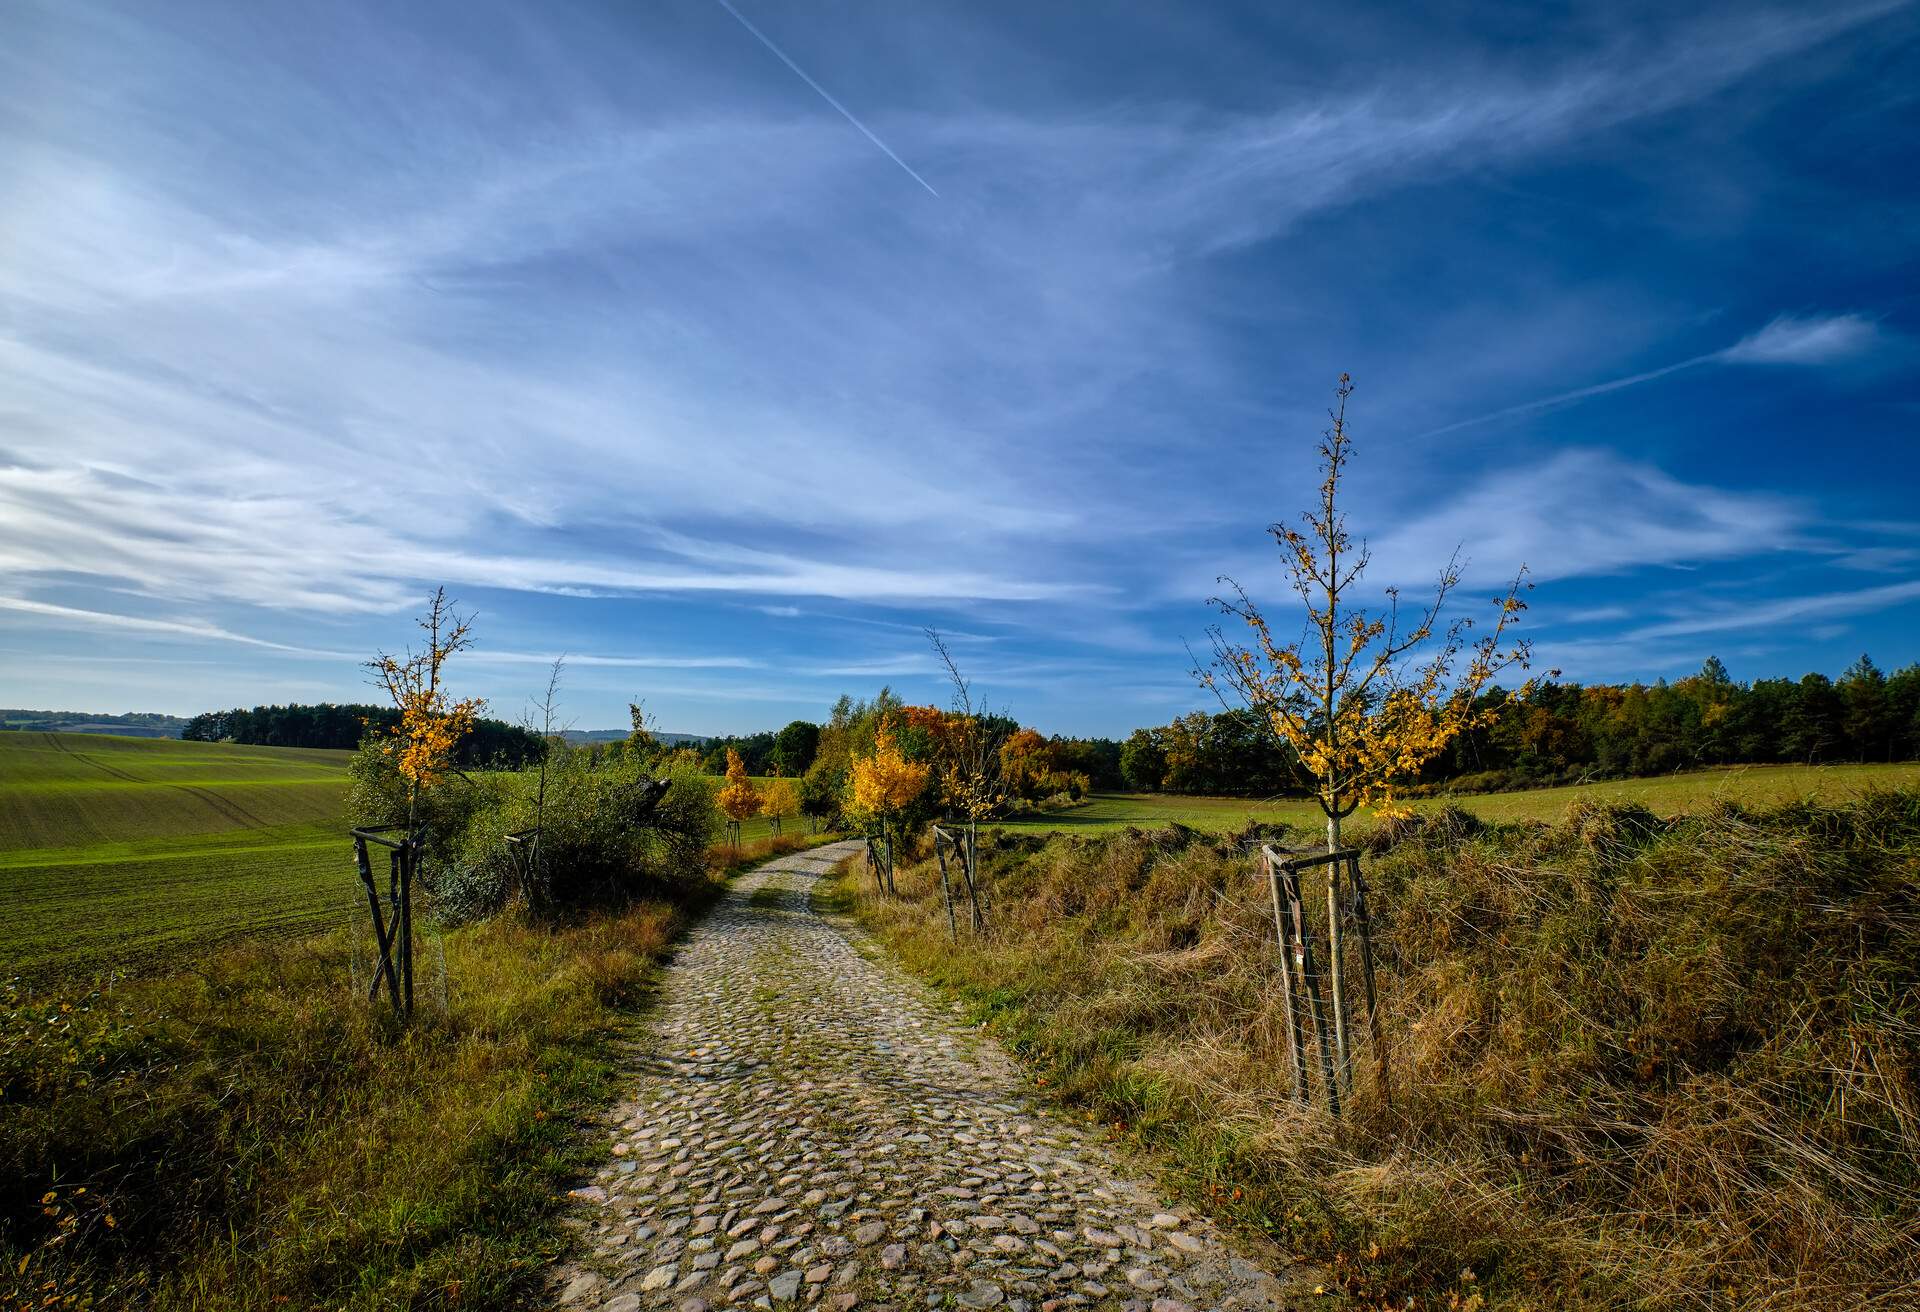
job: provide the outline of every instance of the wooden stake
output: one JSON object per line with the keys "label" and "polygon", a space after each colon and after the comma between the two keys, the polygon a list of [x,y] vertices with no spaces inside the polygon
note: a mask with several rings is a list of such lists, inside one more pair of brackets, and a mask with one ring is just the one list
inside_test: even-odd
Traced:
{"label": "wooden stake", "polygon": [[1347,1013],[1343,980],[1343,948],[1338,890],[1340,862],[1327,862],[1328,880],[1327,891],[1329,952],[1334,1031],[1340,1076],[1344,1087],[1351,1093],[1352,1074],[1347,1030]]}
{"label": "wooden stake", "polygon": [[939,867],[944,900],[950,927],[950,938],[957,943],[957,919],[947,863],[946,846],[954,841],[940,827],[934,826],[934,836],[936,856]]}
{"label": "wooden stake", "polygon": [[1308,1077],[1301,1037],[1297,1002],[1292,984],[1294,965],[1286,919],[1282,907],[1279,863],[1270,849],[1263,848],[1261,855],[1270,886],[1280,959],[1280,975],[1287,1042],[1294,1076],[1295,1100],[1303,1103],[1309,1101]]}

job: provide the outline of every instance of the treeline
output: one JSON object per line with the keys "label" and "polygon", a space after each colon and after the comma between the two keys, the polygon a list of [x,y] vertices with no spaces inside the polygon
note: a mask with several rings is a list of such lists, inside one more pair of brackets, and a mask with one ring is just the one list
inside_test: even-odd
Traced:
{"label": "treeline", "polygon": [[[1736,683],[1718,658],[1709,658],[1699,673],[1670,683],[1616,685],[1545,683],[1523,702],[1498,689],[1479,700],[1495,713],[1491,724],[1463,735],[1421,773],[1416,786],[1484,791],[1597,777],[1631,777],[1728,764],[1882,762],[1920,758],[1920,665],[1909,665],[1888,676],[1864,655],[1837,680],[1819,674]],[[1296,785],[1294,763],[1248,711],[1212,713],[1196,712],[1163,726],[1135,731],[1121,748],[1120,769],[1126,786],[1137,790],[1269,796]]]}
{"label": "treeline", "polygon": [[725,774],[728,750],[737,751],[750,775],[778,775],[796,777],[804,775],[815,760],[823,726],[804,720],[794,720],[778,731],[764,731],[749,735],[732,735],[702,739],[697,745],[703,768],[709,774]]}
{"label": "treeline", "polygon": [[[354,749],[370,731],[383,733],[400,724],[400,714],[394,707],[365,704],[291,704],[262,706],[204,713],[188,720],[181,736],[188,740],[265,746]],[[464,768],[491,766],[516,769],[541,757],[544,745],[538,733],[500,720],[480,718],[456,748],[455,763]]]}
{"label": "treeline", "polygon": [[1461,740],[1437,773],[1456,777],[1509,774],[1531,779],[1557,779],[1582,774],[1617,776],[1648,775],[1701,766],[1747,763],[1869,763],[1920,758],[1920,665],[1910,665],[1888,676],[1865,654],[1835,680],[1821,673],[1736,684],[1718,658],[1710,658],[1698,674],[1673,682],[1650,685],[1547,685],[1525,702],[1505,706],[1492,726]]}
{"label": "treeline", "polygon": [[186,721],[180,717],[159,713],[126,713],[116,714],[68,711],[45,711],[0,707],[0,731],[101,733],[154,738],[178,736]]}

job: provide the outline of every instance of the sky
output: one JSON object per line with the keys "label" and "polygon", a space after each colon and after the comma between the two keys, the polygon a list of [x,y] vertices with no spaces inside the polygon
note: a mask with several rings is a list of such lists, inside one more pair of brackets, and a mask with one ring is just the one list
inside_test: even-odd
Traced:
{"label": "sky", "polygon": [[1335,379],[1351,372],[1349,525],[1373,550],[1366,586],[1418,594],[1456,546],[1468,563],[1457,614],[1479,614],[1525,564],[1536,665],[1582,681],[1676,678],[1716,653],[1740,680],[1920,657],[1920,4],[1234,5],[728,0],[540,4],[114,4],[4,0],[0,46],[0,705],[113,712],[373,698],[358,662],[409,642],[425,593],[443,583],[477,623],[452,683],[514,719],[564,652],[563,715],[581,729],[621,725],[635,697],[675,732],[746,732],[824,715],[839,693],[947,700],[923,628],[938,627],[983,700],[1049,732],[1116,735],[1211,703],[1189,674],[1224,574],[1285,616],[1284,574],[1265,526],[1305,507]]}

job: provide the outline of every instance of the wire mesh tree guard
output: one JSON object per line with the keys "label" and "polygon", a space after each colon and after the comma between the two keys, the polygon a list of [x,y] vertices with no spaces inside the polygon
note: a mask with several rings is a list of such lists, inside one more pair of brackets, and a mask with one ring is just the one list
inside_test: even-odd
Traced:
{"label": "wire mesh tree guard", "polygon": [[[1350,1099],[1354,1090],[1354,1036],[1348,999],[1349,957],[1358,957],[1368,1040],[1375,1059],[1379,1097],[1391,1105],[1389,1057],[1380,1022],[1366,883],[1361,875],[1357,848],[1307,854],[1283,852],[1263,843],[1258,852],[1270,888],[1281,961],[1280,976],[1287,1045],[1293,1075],[1296,1102],[1311,1103],[1314,1084],[1306,1058],[1309,1041],[1317,1053],[1318,1081],[1331,1115],[1340,1116],[1343,1096]],[[1323,869],[1326,873],[1324,921],[1313,896],[1303,891],[1303,876]]]}

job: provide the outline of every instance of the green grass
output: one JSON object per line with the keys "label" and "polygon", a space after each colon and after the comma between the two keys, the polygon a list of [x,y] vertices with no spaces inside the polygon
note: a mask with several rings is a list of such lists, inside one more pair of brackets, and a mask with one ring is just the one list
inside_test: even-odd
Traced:
{"label": "green grass", "polygon": [[[1703,770],[1650,778],[1616,780],[1505,793],[1419,798],[1408,803],[1416,811],[1435,811],[1452,803],[1488,821],[1559,820],[1575,803],[1639,803],[1664,816],[1693,811],[1717,800],[1759,805],[1801,800],[1844,801],[1873,788],[1910,787],[1920,783],[1920,762],[1889,765],[1757,766]],[[1130,826],[1148,828],[1174,823],[1209,832],[1233,832],[1254,821],[1318,829],[1324,824],[1316,805],[1307,799],[1257,800],[1163,794],[1093,794],[1085,803],[1067,810],[995,822],[996,827],[1018,832],[1109,833]],[[1354,834],[1363,833],[1370,823],[1364,812],[1351,822]]]}
{"label": "green grass", "polygon": [[354,914],[356,890],[342,812],[348,752],[255,747],[96,735],[0,733],[0,887],[10,912],[0,930],[0,976],[75,973],[146,963],[179,948],[213,943],[244,934],[306,932],[339,923]]}
{"label": "green grass", "polygon": [[96,735],[33,733],[0,735],[0,853],[39,847],[61,847],[334,820],[338,816],[350,752],[271,748]]}

